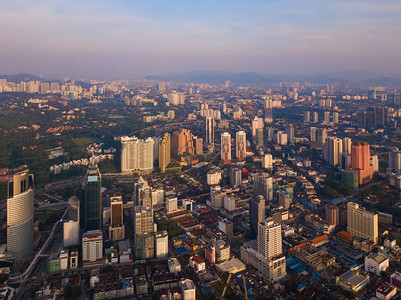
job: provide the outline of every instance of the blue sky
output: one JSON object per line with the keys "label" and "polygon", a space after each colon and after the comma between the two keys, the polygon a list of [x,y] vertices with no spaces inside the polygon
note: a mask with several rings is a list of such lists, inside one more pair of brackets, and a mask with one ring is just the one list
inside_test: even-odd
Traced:
{"label": "blue sky", "polygon": [[202,1],[110,0],[84,1],[66,0],[6,0],[0,2],[0,73],[7,74],[23,72],[38,74],[51,78],[66,76],[102,79],[127,78],[135,79],[145,75],[198,70],[252,71],[270,74],[305,74],[336,71],[359,70],[400,73],[401,68],[401,1],[362,1],[342,0],[244,1],[235,0],[227,1]]}

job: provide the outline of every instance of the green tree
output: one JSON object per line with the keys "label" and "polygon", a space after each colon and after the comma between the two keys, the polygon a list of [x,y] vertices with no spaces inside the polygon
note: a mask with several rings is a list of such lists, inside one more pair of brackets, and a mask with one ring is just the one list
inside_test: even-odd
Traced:
{"label": "green tree", "polygon": [[79,285],[77,284],[73,284],[69,283],[65,286],[64,291],[64,295],[65,299],[77,299],[81,294],[81,289]]}

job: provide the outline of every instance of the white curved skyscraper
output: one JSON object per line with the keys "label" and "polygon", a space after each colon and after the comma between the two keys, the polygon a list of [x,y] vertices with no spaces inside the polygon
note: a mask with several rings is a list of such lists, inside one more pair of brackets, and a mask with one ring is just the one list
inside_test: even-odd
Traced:
{"label": "white curved skyscraper", "polygon": [[17,262],[23,262],[29,260],[33,253],[33,248],[34,228],[33,223],[34,219],[33,215],[34,205],[33,175],[29,173],[29,169],[15,174],[8,184],[7,215],[7,251],[14,257]]}

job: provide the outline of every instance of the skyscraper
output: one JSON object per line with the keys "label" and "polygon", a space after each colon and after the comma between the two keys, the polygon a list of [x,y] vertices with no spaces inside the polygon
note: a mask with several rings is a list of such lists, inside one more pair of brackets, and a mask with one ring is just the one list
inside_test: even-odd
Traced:
{"label": "skyscraper", "polygon": [[137,137],[121,137],[122,148],[121,155],[121,172],[133,172],[137,171],[142,172],[148,172],[153,170],[154,162],[154,141],[152,138],[148,138],[145,140],[138,139]]}
{"label": "skyscraper", "polygon": [[309,123],[310,121],[310,111],[305,111],[304,114],[304,122]]}
{"label": "skyscraper", "polygon": [[171,146],[170,135],[169,133],[165,133],[159,146],[159,167],[161,171],[161,172],[165,172],[166,168],[170,164],[171,160]]}
{"label": "skyscraper", "polygon": [[366,142],[354,142],[351,146],[351,168],[358,172],[359,180],[359,184],[363,184],[369,182],[373,177],[373,171],[374,173],[373,167],[370,163],[370,145]]}
{"label": "skyscraper", "polygon": [[268,260],[272,259],[282,254],[282,244],[281,225],[280,225],[273,221],[268,221],[266,220],[262,223],[258,224],[258,239],[257,237],[258,245],[258,252],[264,256]]}
{"label": "skyscraper", "polygon": [[273,121],[273,111],[272,113],[273,106],[273,102],[271,98],[269,98],[265,100],[264,120],[267,123],[272,123]]}
{"label": "skyscraper", "polygon": [[341,139],[336,137],[329,137],[325,146],[325,158],[328,163],[334,167],[340,166],[341,162],[343,148]]}
{"label": "skyscraper", "polygon": [[339,122],[339,116],[338,112],[333,112],[333,122],[334,124],[338,124]]}
{"label": "skyscraper", "polygon": [[329,124],[330,122],[330,112],[326,111],[325,113],[324,111],[324,119],[323,123],[325,124]]}
{"label": "skyscraper", "polygon": [[339,207],[335,205],[331,204],[327,204],[325,207],[326,216],[326,220],[329,224],[337,226],[340,225],[340,219],[339,221],[340,216]]}
{"label": "skyscraper", "polygon": [[343,153],[348,154],[352,153],[351,152],[351,146],[352,142],[351,138],[347,137],[343,138]]}
{"label": "skyscraper", "polygon": [[396,148],[389,151],[389,168],[396,171],[396,172],[400,172],[401,170],[401,151]]}
{"label": "skyscraper", "polygon": [[231,162],[231,135],[227,132],[225,132],[221,134],[221,159],[224,164],[230,164]]}
{"label": "skyscraper", "polygon": [[262,222],[265,218],[265,200],[263,196],[259,195],[255,197],[253,197],[250,201],[250,228],[251,236],[252,238],[256,238],[258,231],[258,224]]}
{"label": "skyscraper", "polygon": [[252,121],[252,135],[253,143],[256,144],[257,142],[257,138],[256,140],[257,134],[257,129],[262,129],[263,131],[263,119],[258,117],[255,117]]}
{"label": "skyscraper", "polygon": [[134,202],[135,206],[152,207],[152,193],[151,189],[148,184],[148,182],[143,179],[141,175],[138,180],[139,181],[134,184]]}
{"label": "skyscraper", "polygon": [[207,116],[205,123],[206,121],[206,132],[205,136],[206,144],[214,145],[214,134],[215,122],[214,118],[208,117]]}
{"label": "skyscraper", "polygon": [[111,241],[125,240],[125,227],[123,219],[124,214],[123,213],[123,201],[121,196],[114,196],[116,197],[111,197],[111,203],[110,201],[111,209],[111,214],[109,232],[109,237]]}
{"label": "skyscraper", "polygon": [[313,121],[314,123],[318,123],[319,118],[318,117],[318,112],[313,112]]}
{"label": "skyscraper", "polygon": [[378,214],[373,213],[359,207],[359,205],[353,202],[347,202],[347,231],[352,234],[358,237],[371,240],[375,243],[379,242],[378,241]]}
{"label": "skyscraper", "polygon": [[288,137],[287,133],[286,133],[283,131],[278,131],[277,134],[277,143],[280,145],[287,145],[288,141]]}
{"label": "skyscraper", "polygon": [[172,136],[171,141],[171,154],[179,156],[185,154],[183,153],[187,153],[193,155],[194,153],[193,141],[193,137],[191,131],[187,129],[180,129],[182,130],[175,131]]}
{"label": "skyscraper", "polygon": [[289,144],[293,145],[295,142],[295,133],[294,128],[292,124],[289,124],[286,128],[287,137],[288,141]]}
{"label": "skyscraper", "polygon": [[34,231],[33,220],[34,200],[33,179],[33,175],[29,173],[29,169],[15,174],[12,179],[8,182],[7,217],[7,250],[10,255],[15,258],[16,262],[24,262],[30,259],[33,253],[33,243]]}
{"label": "skyscraper", "polygon": [[154,257],[155,251],[154,252],[155,247],[154,246],[155,242],[154,231],[153,210],[150,208],[138,207],[134,207],[134,209],[131,213],[132,215],[134,235],[135,253],[137,259],[142,259]]}
{"label": "skyscraper", "polygon": [[246,133],[243,131],[238,131],[236,134],[236,159],[239,161],[245,161],[246,157]]}
{"label": "skyscraper", "polygon": [[91,164],[88,168],[83,186],[82,216],[82,221],[85,231],[102,230],[102,208],[101,185],[101,175],[98,166]]}
{"label": "skyscraper", "polygon": [[266,201],[272,201],[273,199],[273,178],[268,175],[270,174],[266,173],[258,173],[254,175],[254,185],[253,187],[255,196],[260,195],[262,195]]}

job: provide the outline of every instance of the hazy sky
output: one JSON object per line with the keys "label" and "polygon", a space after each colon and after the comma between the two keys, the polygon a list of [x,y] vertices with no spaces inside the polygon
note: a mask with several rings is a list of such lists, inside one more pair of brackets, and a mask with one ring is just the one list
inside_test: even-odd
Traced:
{"label": "hazy sky", "polygon": [[168,1],[164,0],[80,0],[1,0],[0,5],[0,74],[12,74],[24,72],[42,75],[48,78],[59,78],[63,76],[103,79],[122,78],[136,79],[142,76],[184,71],[203,70],[251,71],[273,74],[292,74],[355,70],[401,73],[401,1],[303,0],[284,1],[260,0],[249,1],[229,0]]}

